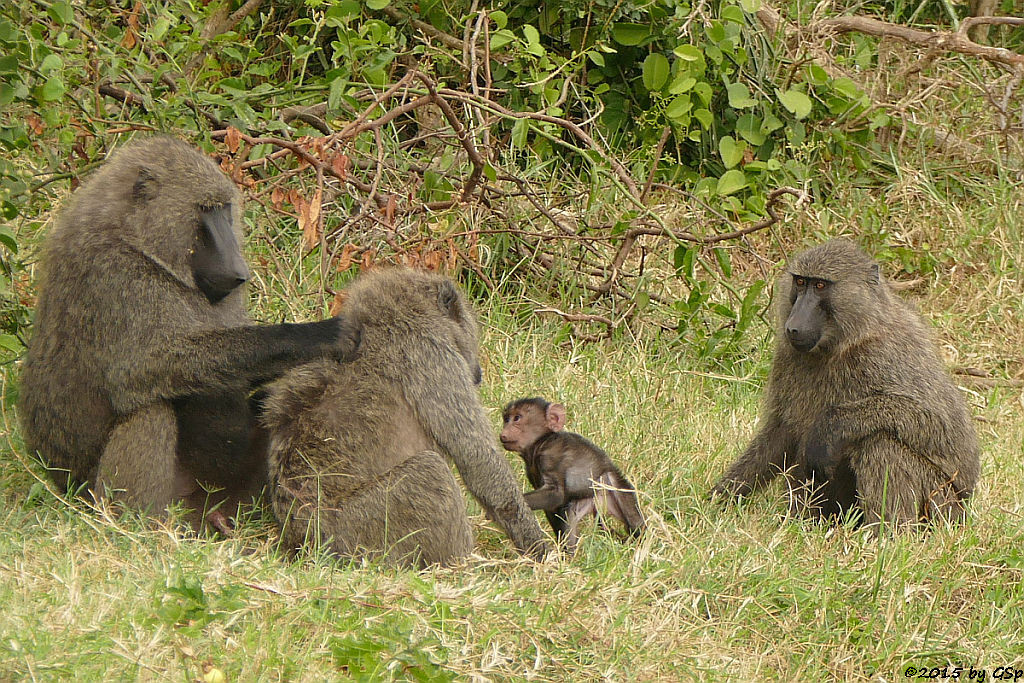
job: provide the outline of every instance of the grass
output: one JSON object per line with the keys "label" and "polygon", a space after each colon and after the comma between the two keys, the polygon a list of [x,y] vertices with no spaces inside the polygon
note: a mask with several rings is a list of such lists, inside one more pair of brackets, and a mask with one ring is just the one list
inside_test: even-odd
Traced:
{"label": "grass", "polygon": [[270,520],[256,515],[231,539],[195,538],[133,518],[67,505],[42,486],[16,435],[9,400],[0,470],[0,680],[196,679],[213,666],[232,680],[411,679],[652,680],[775,679],[895,680],[909,667],[973,666],[992,675],[997,666],[1024,664],[1024,616],[1021,446],[1024,440],[1020,392],[995,389],[970,394],[982,438],[984,471],[969,523],[959,528],[878,540],[848,527],[826,527],[785,517],[786,504],[779,487],[732,507],[707,502],[706,489],[752,434],[769,355],[763,346],[743,366],[747,376],[719,376],[665,343],[642,340],[593,345],[552,344],[560,326],[545,319],[513,324],[524,301],[510,295],[484,302],[485,404],[494,411],[515,396],[541,394],[567,403],[571,426],[607,448],[641,490],[651,529],[638,544],[624,544],[589,524],[576,557],[536,564],[518,558],[472,505],[478,552],[459,566],[416,573],[314,557],[292,562],[278,553]]}

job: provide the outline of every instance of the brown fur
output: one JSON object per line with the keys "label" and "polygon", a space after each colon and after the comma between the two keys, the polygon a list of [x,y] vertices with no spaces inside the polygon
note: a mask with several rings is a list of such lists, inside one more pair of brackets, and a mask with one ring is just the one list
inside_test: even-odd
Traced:
{"label": "brown fur", "polygon": [[590,441],[576,433],[561,431],[565,423],[565,409],[561,404],[551,403],[539,397],[516,400],[508,404],[503,411],[503,426],[500,439],[506,449],[519,453],[524,460],[528,480],[535,490],[524,495],[529,508],[543,510],[559,541],[572,551],[578,543],[578,522],[600,510],[623,523],[631,536],[636,537],[641,533],[645,525],[634,488],[605,452]]}
{"label": "brown fur", "polygon": [[282,527],[282,542],[286,548],[325,547],[341,556],[381,558],[390,563],[421,565],[452,561],[470,553],[473,541],[463,498],[444,456],[453,459],[465,484],[493,519],[502,525],[518,550],[538,556],[546,551],[543,534],[522,499],[510,468],[497,450],[476,387],[480,377],[475,316],[466,299],[449,279],[426,273],[395,269],[364,274],[350,289],[342,311],[362,328],[360,357],[353,363],[318,362],[293,370],[270,387],[264,418],[270,437],[271,504]]}
{"label": "brown fur", "polygon": [[[39,453],[59,486],[88,489],[157,513],[178,500],[197,511],[221,509],[208,518],[220,528],[239,503],[259,493],[265,483],[265,446],[250,405],[249,391],[291,366],[329,353],[350,354],[355,344],[352,328],[339,319],[299,325],[254,326],[245,311],[244,277],[249,276],[240,252],[241,198],[236,188],[211,160],[182,141],[157,136],[121,149],[73,195],[44,249],[34,332],[22,370],[19,415],[27,445]],[[214,252],[203,247],[205,221],[218,209],[227,245],[212,264],[233,274],[220,299],[211,299],[194,258]],[[197,525],[204,516],[199,511],[189,519]]]}
{"label": "brown fur", "polygon": [[[778,283],[779,321],[778,338],[761,421],[753,441],[716,484],[712,493],[742,495],[760,489],[782,471],[795,487],[794,506],[813,515],[859,513],[867,525],[883,521],[900,526],[935,519],[961,520],[979,474],[979,458],[975,432],[963,397],[943,367],[927,325],[911,307],[896,296],[879,274],[877,264],[850,242],[837,239],[796,255]],[[797,350],[786,336],[795,334],[792,320],[798,277],[804,282],[825,282],[826,306],[813,311],[825,318],[820,340],[808,351]]]}

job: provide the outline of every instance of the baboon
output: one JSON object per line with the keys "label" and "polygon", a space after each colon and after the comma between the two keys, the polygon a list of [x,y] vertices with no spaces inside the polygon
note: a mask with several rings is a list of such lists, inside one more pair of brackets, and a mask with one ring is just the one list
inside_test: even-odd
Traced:
{"label": "baboon", "polygon": [[645,525],[634,488],[605,452],[590,441],[575,433],[562,430],[565,424],[566,414],[564,406],[535,397],[520,399],[509,403],[503,410],[503,427],[499,440],[507,450],[518,452],[524,460],[528,479],[535,490],[525,494],[524,498],[531,509],[543,510],[557,538],[571,553],[578,543],[578,525],[581,520],[601,509],[622,522],[631,536],[638,537]]}
{"label": "baboon", "polygon": [[204,519],[223,532],[239,504],[262,491],[266,474],[265,440],[258,430],[251,391],[294,365],[328,355],[340,359],[353,355],[359,331],[342,318],[302,324],[257,325],[246,315],[244,286],[249,274],[241,253],[241,195],[212,160],[185,143],[169,137],[155,137],[124,147],[75,193],[45,245],[34,331],[22,369],[19,414],[26,445],[40,455],[57,485],[109,497],[158,514],[179,500],[193,510],[187,520],[198,528]]}
{"label": "baboon", "polygon": [[793,507],[814,517],[855,516],[863,524],[887,523],[899,528],[937,519],[962,520],[979,473],[979,456],[975,432],[963,397],[943,367],[927,325],[913,308],[895,295],[880,274],[878,264],[848,240],[832,240],[795,256],[777,284],[779,328],[762,418],[753,441],[713,488],[712,494],[745,495],[763,487],[781,472],[796,486]]}
{"label": "baboon", "polygon": [[543,533],[524,502],[510,467],[498,450],[476,388],[481,381],[475,313],[461,292],[447,277],[397,268],[366,273],[348,288],[342,311],[361,329],[360,356],[350,364],[324,360],[298,367],[268,386],[263,420],[270,437],[270,501],[282,529],[282,545],[289,551],[318,546],[340,556],[377,558],[393,564],[412,566],[451,562],[470,553],[473,541],[462,494],[443,455],[453,460],[468,489],[503,528],[518,550],[538,558],[548,552]]}

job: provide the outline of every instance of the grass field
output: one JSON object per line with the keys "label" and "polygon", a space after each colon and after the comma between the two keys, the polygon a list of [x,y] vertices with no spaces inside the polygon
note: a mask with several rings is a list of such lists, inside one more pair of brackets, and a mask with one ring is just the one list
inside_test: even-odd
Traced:
{"label": "grass field", "polygon": [[[317,558],[290,561],[278,552],[270,518],[253,517],[232,540],[197,538],[67,503],[48,490],[17,436],[12,406],[16,373],[6,368],[3,451],[0,455],[0,680],[194,679],[263,680],[387,679],[672,680],[894,680],[906,678],[987,672],[986,680],[1024,666],[1024,527],[1022,395],[1019,388],[967,388],[981,438],[983,473],[968,525],[924,534],[876,539],[862,531],[786,518],[786,502],[780,486],[732,507],[706,501],[708,487],[752,434],[771,349],[765,326],[741,374],[720,374],[661,339],[588,344],[552,344],[560,325],[536,317],[524,328],[512,313],[528,303],[514,294],[480,302],[484,324],[484,398],[497,426],[499,406],[515,396],[541,394],[567,403],[571,427],[606,447],[638,486],[651,527],[641,542],[629,545],[588,524],[577,557],[536,564],[516,557],[502,535],[472,506],[477,552],[460,566],[417,573]],[[1002,258],[957,280],[932,278],[918,303],[940,327],[941,346],[953,362],[988,361],[988,367],[1019,367],[1020,243],[1001,252],[992,246],[1019,236],[1019,223],[972,222],[974,248],[962,260]],[[1001,297],[984,289],[999,266]],[[998,214],[995,203],[976,210]]]}

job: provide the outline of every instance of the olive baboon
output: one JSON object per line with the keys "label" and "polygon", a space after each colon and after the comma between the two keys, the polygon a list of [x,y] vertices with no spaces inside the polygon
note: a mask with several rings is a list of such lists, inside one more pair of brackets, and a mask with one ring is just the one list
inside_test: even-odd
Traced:
{"label": "olive baboon", "polygon": [[213,162],[186,143],[167,137],[155,137],[120,150],[75,194],[45,246],[34,333],[22,370],[19,414],[27,446],[40,454],[59,486],[77,488],[84,485],[98,497],[106,495],[157,513],[179,500],[194,510],[188,521],[198,526],[204,517],[223,532],[238,503],[258,493],[265,484],[265,442],[258,429],[249,391],[294,365],[328,355],[348,357],[357,343],[357,330],[341,318],[312,323],[256,326],[245,314],[243,284],[250,276],[241,253],[240,192]]}
{"label": "olive baboon", "polygon": [[601,509],[622,522],[631,536],[636,537],[642,532],[645,522],[640,511],[635,489],[603,450],[579,434],[563,431],[566,415],[564,406],[536,397],[516,400],[508,404],[503,410],[503,426],[500,439],[506,449],[520,454],[524,461],[529,482],[536,489],[523,496],[530,508],[543,510],[558,539],[570,552],[575,549],[578,539],[578,523],[588,515],[595,515]]}
{"label": "olive baboon", "polygon": [[463,497],[442,454],[451,457],[469,490],[504,529],[518,550],[539,557],[547,551],[542,531],[523,501],[511,469],[498,450],[477,391],[481,376],[477,355],[477,322],[470,306],[456,286],[447,278],[422,272],[391,269],[366,274],[349,288],[342,310],[361,330],[360,357],[349,364],[323,360],[296,368],[269,386],[263,419],[270,437],[270,500],[282,528],[282,542],[289,551],[305,547],[326,547],[338,555],[375,557],[399,564],[427,564],[452,561],[472,551],[472,537]]}
{"label": "olive baboon", "polygon": [[884,521],[899,527],[935,519],[960,520],[980,472],[976,437],[964,399],[944,369],[928,327],[912,307],[897,297],[880,275],[878,265],[851,242],[836,239],[796,255],[778,284],[779,320],[778,337],[760,425],[752,442],[713,488],[712,494],[744,495],[762,487],[782,471],[797,488],[793,506],[814,516],[833,516],[854,512],[867,525]]}

